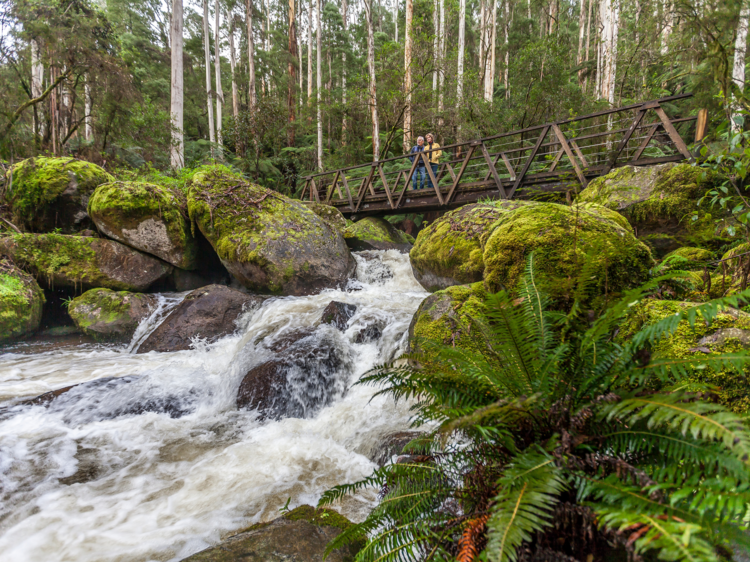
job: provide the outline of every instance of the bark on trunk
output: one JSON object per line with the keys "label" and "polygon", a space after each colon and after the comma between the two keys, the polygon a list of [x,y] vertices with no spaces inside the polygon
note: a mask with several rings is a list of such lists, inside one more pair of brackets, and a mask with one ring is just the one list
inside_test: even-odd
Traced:
{"label": "bark on trunk", "polygon": [[404,53],[404,65],[405,79],[404,83],[405,99],[403,145],[404,152],[409,151],[411,144],[412,110],[412,71],[411,67],[412,49],[412,35],[413,5],[413,0],[406,0],[405,25],[405,29],[404,36],[405,40]]}
{"label": "bark on trunk", "polygon": [[664,0],[663,5],[663,18],[664,26],[661,33],[661,52],[662,56],[666,56],[668,53],[668,43],[672,32],[673,24],[673,16],[672,3],[668,0]]}
{"label": "bark on trunk", "polygon": [[[342,53],[342,104],[343,108],[342,125],[342,144],[346,145],[346,136],[348,127],[347,112],[347,86],[346,53],[345,49]],[[342,0],[342,14],[344,38],[345,44],[349,44],[348,29],[348,4],[347,0]]]}
{"label": "bark on trunk", "polygon": [[224,100],[221,78],[220,41],[220,14],[221,9],[219,4],[219,0],[215,0],[215,31],[214,44],[215,49],[214,54],[216,98],[216,139],[219,146],[223,145],[222,130],[223,121],[222,112]]}
{"label": "bark on trunk", "polygon": [[237,120],[239,113],[239,97],[236,79],[236,63],[235,30],[235,23],[236,25],[235,15],[231,12],[229,12],[230,24],[229,36],[230,58],[232,89],[232,105],[233,117]]}
{"label": "bark on trunk", "polygon": [[251,114],[256,110],[257,103],[256,84],[255,70],[254,51],[253,22],[253,0],[246,0],[246,21],[247,33],[248,55],[248,72],[249,76],[248,93],[248,101]]}
{"label": "bark on trunk", "polygon": [[207,110],[208,117],[209,137],[211,144],[211,156],[214,157],[215,132],[213,116],[213,109],[211,89],[211,70],[210,47],[210,34],[209,23],[208,0],[203,0],[203,27],[204,49],[206,76]]}
{"label": "bark on trunk", "polygon": [[[738,89],[740,95],[744,91],[745,83],[745,73],[747,42],[748,26],[748,22],[750,15],[750,2],[747,0],[743,0],[738,23],[733,65],[732,80]],[[733,131],[738,132],[742,130],[742,126],[737,121],[739,107],[735,102],[732,109],[732,127]]]}
{"label": "bark on trunk", "polygon": [[433,64],[434,68],[433,73],[433,84],[432,82],[433,96],[432,101],[434,104],[438,83],[438,54],[439,14],[438,0],[433,0],[433,32],[434,36],[433,41]]}
{"label": "bark on trunk", "polygon": [[[594,0],[589,0],[588,7],[587,25],[586,34],[586,49],[585,60],[588,62],[591,56],[590,46],[591,34],[591,29],[592,13]],[[583,90],[587,92],[588,74],[584,78]]]}
{"label": "bark on trunk", "polygon": [[86,75],[84,85],[84,135],[87,142],[91,142],[93,139],[93,130],[91,114],[92,107],[91,92],[89,77]]}
{"label": "bark on trunk", "polygon": [[183,7],[182,0],[172,0],[171,45],[171,95],[170,108],[172,132],[171,153],[171,166],[175,169],[181,169],[184,165],[184,145],[183,122],[184,99],[183,78]]}
{"label": "bark on trunk", "polygon": [[578,68],[579,66],[578,77],[579,85],[583,85],[583,72],[580,68],[583,61],[583,52],[585,29],[585,10],[586,0],[579,0],[580,5],[579,8],[579,32],[578,51],[576,61]]}
{"label": "bark on trunk", "polygon": [[[42,65],[37,42],[33,39],[31,42],[31,55],[32,59],[31,66],[31,87],[32,99],[37,99],[42,95],[43,89],[43,83],[44,69]],[[34,108],[34,131],[36,135],[43,135],[43,133],[36,106]]]}
{"label": "bark on trunk", "polygon": [[444,109],[445,74],[444,63],[445,65],[445,0],[439,0],[440,19],[439,30],[439,78],[438,109],[438,124],[442,127],[444,123],[443,113]]}
{"label": "bark on trunk", "polygon": [[511,23],[510,6],[510,0],[505,0],[504,7],[505,16],[504,35],[505,48],[504,75],[505,95],[506,99],[510,99],[509,69],[509,31]]}
{"label": "bark on trunk", "polygon": [[308,69],[307,67],[308,83],[307,93],[308,99],[308,104],[312,104],[313,84],[312,55],[313,51],[313,0],[309,0],[308,29],[308,51],[307,55]]}
{"label": "bark on trunk", "polygon": [[491,36],[490,47],[491,51],[490,58],[489,87],[486,87],[485,93],[487,101],[491,104],[493,103],[494,95],[494,88],[497,65],[496,53],[497,41],[497,22],[498,0],[494,0],[492,15],[490,19],[491,25]]}
{"label": "bark on trunk", "polygon": [[322,86],[322,74],[321,53],[322,49],[321,20],[322,0],[317,0],[316,15],[316,45],[317,49],[316,58],[317,113],[317,161],[319,170],[323,171],[323,139],[322,116],[321,94]]}
{"label": "bark on trunk", "polygon": [[394,41],[398,43],[398,16],[399,0],[395,0],[394,3],[394,16],[395,36]]}
{"label": "bark on trunk", "polygon": [[368,35],[367,44],[367,55],[369,78],[369,99],[372,127],[372,139],[373,161],[378,161],[380,148],[379,141],[379,128],[377,98],[375,66],[375,58],[374,35],[372,13],[372,0],[364,0],[364,5],[367,24]]}
{"label": "bark on trunk", "polygon": [[295,96],[296,74],[297,45],[296,32],[295,9],[295,0],[289,0],[288,7],[289,29],[288,45],[289,51],[288,72],[289,76],[288,89],[288,101],[287,101],[289,116],[289,122],[287,138],[288,146],[294,146],[295,140],[295,132],[294,128],[295,122]]}
{"label": "bark on trunk", "polygon": [[466,4],[466,0],[459,0],[459,25],[458,48],[457,73],[457,91],[456,108],[458,111],[463,100],[464,57],[465,45]]}

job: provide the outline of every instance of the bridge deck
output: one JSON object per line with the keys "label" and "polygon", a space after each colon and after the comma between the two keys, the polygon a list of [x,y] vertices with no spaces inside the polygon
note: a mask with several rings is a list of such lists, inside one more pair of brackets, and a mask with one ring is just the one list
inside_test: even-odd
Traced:
{"label": "bridge deck", "polygon": [[684,138],[703,139],[706,129],[706,113],[704,109],[696,116],[679,117],[680,103],[692,94],[682,94],[492,136],[443,147],[436,175],[427,164],[425,189],[412,191],[412,177],[419,162],[428,164],[429,151],[422,153],[412,162],[407,155],[307,176],[301,198],[336,206],[345,216],[375,216],[450,209],[483,199],[544,198],[556,193],[583,189],[593,179],[626,164],[642,166],[692,159]]}

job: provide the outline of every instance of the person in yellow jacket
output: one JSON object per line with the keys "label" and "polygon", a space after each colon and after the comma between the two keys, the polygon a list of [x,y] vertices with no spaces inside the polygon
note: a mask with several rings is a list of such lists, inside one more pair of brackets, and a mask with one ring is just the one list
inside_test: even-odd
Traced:
{"label": "person in yellow jacket", "polygon": [[[433,152],[427,154],[433,174],[437,177],[439,159],[442,153],[442,150],[434,150],[440,148],[440,145],[435,141],[432,133],[425,134],[425,141],[424,150],[426,151],[433,150]],[[428,173],[427,182],[427,187],[432,189],[432,182]]]}

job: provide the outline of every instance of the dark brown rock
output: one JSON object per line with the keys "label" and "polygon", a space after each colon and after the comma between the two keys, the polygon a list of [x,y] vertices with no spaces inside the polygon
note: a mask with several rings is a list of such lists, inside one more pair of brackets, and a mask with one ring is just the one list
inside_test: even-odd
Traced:
{"label": "dark brown rock", "polygon": [[[333,510],[323,509],[315,509],[310,506],[301,506],[271,522],[257,524],[223,541],[218,545],[202,551],[187,558],[182,562],[323,562],[323,557],[328,544],[344,530],[353,525],[347,519]],[[352,562],[363,544],[357,542],[335,550],[326,558],[326,562]]]}
{"label": "dark brown rock", "polygon": [[146,353],[150,351],[164,352],[190,349],[192,337],[200,337],[212,342],[231,333],[236,329],[235,322],[241,313],[261,304],[264,298],[219,285],[210,285],[191,292],[165,319],[140,346],[137,353]]}
{"label": "dark brown rock", "polygon": [[[415,439],[425,434],[415,431],[404,431],[389,434],[372,453],[369,459],[381,467],[391,461],[393,456],[400,455],[403,453],[405,446]],[[424,449],[419,451],[410,451],[410,453],[425,453]]]}
{"label": "dark brown rock", "polygon": [[156,305],[157,299],[155,295],[136,293],[131,293],[124,291],[117,292],[102,288],[90,290],[73,300],[68,307],[68,312],[80,331],[98,341],[110,341],[129,342],[141,321],[148,316]]}
{"label": "dark brown rock", "polygon": [[357,309],[355,305],[335,301],[331,301],[323,311],[321,319],[321,323],[325,324],[329,324],[340,330],[345,330],[349,319],[354,315]]}
{"label": "dark brown rock", "polygon": [[371,324],[358,331],[354,339],[355,343],[368,343],[372,341],[376,341],[382,337],[382,330],[377,324]]}

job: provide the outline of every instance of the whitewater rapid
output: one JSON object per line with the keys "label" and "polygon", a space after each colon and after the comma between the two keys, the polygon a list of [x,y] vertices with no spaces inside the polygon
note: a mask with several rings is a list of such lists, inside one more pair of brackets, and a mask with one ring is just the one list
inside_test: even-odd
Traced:
{"label": "whitewater rapid", "polygon": [[[121,346],[84,344],[29,355],[20,348],[0,355],[0,558],[15,562],[180,560],[251,524],[276,518],[289,497],[291,506],[316,503],[322,492],[337,484],[354,481],[368,475],[375,466],[368,458],[386,435],[409,428],[408,405],[375,395],[372,387],[352,386],[370,367],[397,357],[406,348],[408,323],[426,293],[413,277],[407,255],[391,251],[359,253],[357,276],[345,290],[327,290],[315,296],[275,298],[240,316],[237,332],[214,343],[194,341],[194,349],[170,353],[132,353],[184,294],[161,297],[159,310],[142,324],[130,344]],[[256,412],[235,409],[236,392],[245,372],[274,355],[258,343],[264,338],[318,325],[324,306],[334,300],[358,306],[344,333],[326,325],[321,328],[343,359],[330,385],[327,405],[311,409],[307,417],[262,421]],[[111,381],[90,384],[60,397],[50,407],[18,405],[21,401],[54,389],[113,377]],[[354,520],[361,520],[377,499],[371,492],[344,501],[337,509]],[[168,411],[135,414],[126,407],[147,400],[164,400],[187,414],[171,418]],[[371,324],[379,325],[383,337],[372,343],[355,343],[357,332]]]}

